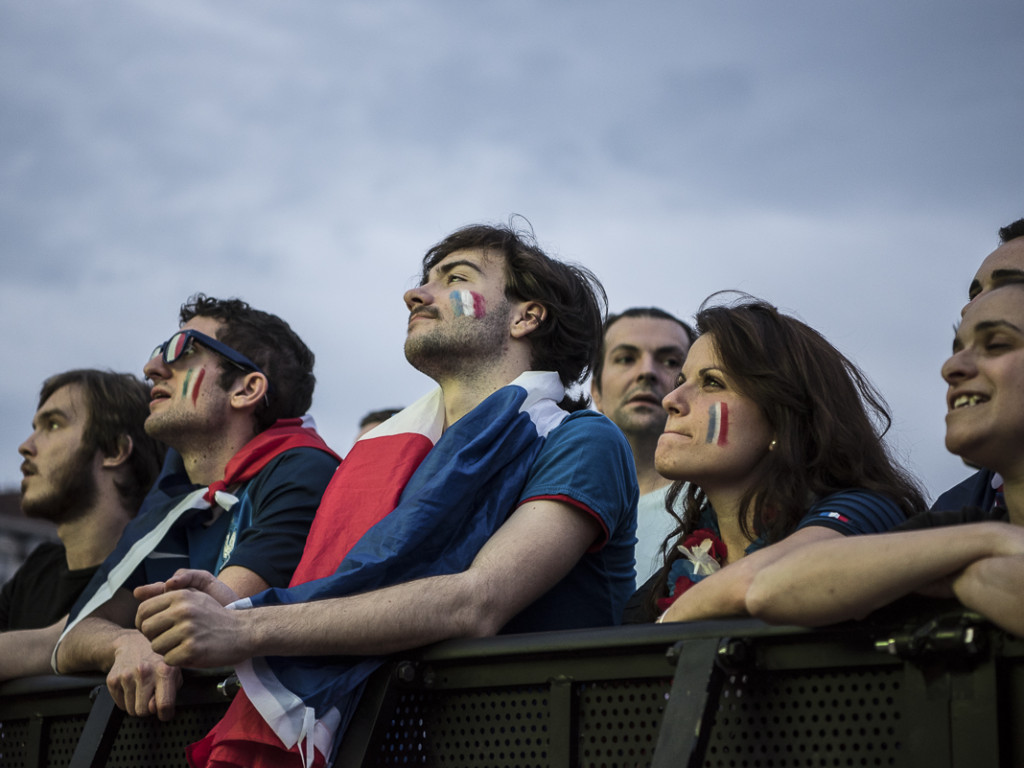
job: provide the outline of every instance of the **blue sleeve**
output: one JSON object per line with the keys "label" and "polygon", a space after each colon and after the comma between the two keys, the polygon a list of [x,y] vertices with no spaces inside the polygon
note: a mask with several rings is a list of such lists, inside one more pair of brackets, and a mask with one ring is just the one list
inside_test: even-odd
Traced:
{"label": "blue sleeve", "polygon": [[295,448],[277,458],[253,480],[247,491],[252,507],[252,523],[238,533],[238,538],[224,567],[241,566],[253,571],[272,587],[286,587],[301,557],[312,521],[324,491],[338,465],[338,461],[325,452],[312,448]]}
{"label": "blue sleeve", "polygon": [[845,535],[853,535],[886,532],[903,522],[906,518],[899,506],[892,500],[880,494],[863,490],[849,490],[830,495],[815,503],[797,526],[797,530],[812,526],[824,526]]}
{"label": "blue sleeve", "polygon": [[598,549],[610,540],[628,540],[631,548],[635,535],[637,501],[639,496],[632,454],[623,433],[607,417],[592,411],[579,411],[572,414],[549,434],[531,470],[518,504],[537,498],[561,498],[591,513],[604,528],[604,538],[598,544]]}

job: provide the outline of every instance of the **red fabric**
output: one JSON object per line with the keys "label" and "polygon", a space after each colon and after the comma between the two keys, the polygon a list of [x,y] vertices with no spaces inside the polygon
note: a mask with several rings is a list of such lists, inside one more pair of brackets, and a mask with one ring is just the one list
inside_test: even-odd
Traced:
{"label": "red fabric", "polygon": [[226,465],[224,479],[211,484],[203,498],[212,505],[216,491],[225,491],[232,486],[246,481],[254,477],[271,461],[284,451],[301,447],[317,448],[327,453],[339,461],[342,461],[327,445],[314,429],[302,426],[301,418],[277,420],[272,426],[258,434],[238,451]]}
{"label": "red fabric", "polygon": [[[413,432],[360,440],[349,454],[325,491],[311,528],[303,554],[291,581],[292,586],[332,575],[343,558],[368,530],[396,507],[407,482],[434,444],[425,436]],[[391,480],[381,478],[383,473]]]}
{"label": "red fabric", "polygon": [[[186,754],[190,767],[199,768],[305,768],[297,746],[287,750],[249,701],[244,691],[240,691],[235,697],[224,716],[202,740],[187,747]],[[326,761],[322,753],[315,749],[313,768],[324,768]]]}
{"label": "red fabric", "polygon": [[[292,766],[302,768],[303,762],[296,748],[289,753],[251,705],[244,693],[240,692],[235,698],[224,717],[204,739],[188,747],[186,752],[190,766],[204,765],[213,768],[236,766],[274,768]],[[294,448],[310,447],[319,449],[342,461],[312,428],[304,427],[301,419],[280,419],[266,430],[258,434],[232,457],[226,466],[224,479],[210,485],[204,498],[212,504],[216,490],[222,491],[253,478],[271,461],[283,452]],[[245,739],[223,741],[217,744],[217,756],[213,757],[213,746],[219,737],[219,732],[226,733],[236,727],[244,728]],[[324,766],[324,756],[317,752],[315,766]]]}
{"label": "red fabric", "polygon": [[[301,560],[289,584],[294,585],[332,575],[343,558],[367,531],[396,507],[407,482],[434,444],[425,436],[413,432],[360,440],[346,458],[326,489],[313,522]],[[286,768],[303,766],[297,745],[288,751],[242,691],[235,697],[223,719],[201,740],[187,749],[189,764],[195,768]],[[325,766],[325,757],[316,750],[314,766]]]}
{"label": "red fabric", "polygon": [[[692,549],[708,538],[712,543],[708,554],[715,559],[721,566],[727,560],[727,546],[714,532],[708,529],[702,528],[694,531],[682,542],[682,546]],[[674,585],[667,585],[671,590],[670,596],[656,599],[658,610],[663,613],[684,593],[696,583],[689,573],[685,573],[677,578]]]}

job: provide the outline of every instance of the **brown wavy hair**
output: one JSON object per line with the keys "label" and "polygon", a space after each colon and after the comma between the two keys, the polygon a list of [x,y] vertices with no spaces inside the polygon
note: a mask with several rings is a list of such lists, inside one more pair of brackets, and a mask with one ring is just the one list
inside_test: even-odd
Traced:
{"label": "brown wavy hair", "polygon": [[[814,329],[759,299],[741,293],[732,303],[709,305],[723,294],[714,294],[703,303],[696,316],[698,334],[709,337],[724,368],[733,381],[738,392],[754,401],[770,426],[777,444],[757,469],[755,478],[741,502],[741,531],[752,540],[762,536],[769,545],[792,533],[812,503],[834,493],[857,488],[876,492],[892,499],[908,517],[922,511],[927,506],[917,480],[896,462],[883,439],[892,422],[885,399],[856,366]],[[700,487],[677,480],[668,493],[666,505],[679,524],[661,547],[667,565],[681,555],[668,545],[694,532],[707,499]],[[664,592],[667,568],[663,570],[655,595]],[[682,516],[675,514],[676,502],[686,492]]]}

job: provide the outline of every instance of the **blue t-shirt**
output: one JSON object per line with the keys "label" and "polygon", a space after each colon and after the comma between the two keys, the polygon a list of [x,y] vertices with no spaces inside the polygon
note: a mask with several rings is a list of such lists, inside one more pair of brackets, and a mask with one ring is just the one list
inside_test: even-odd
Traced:
{"label": "blue t-shirt", "polygon": [[[812,504],[794,530],[815,526],[823,526],[845,535],[857,535],[889,531],[907,519],[900,508],[892,499],[874,492],[860,489],[851,489],[826,496]],[[659,570],[646,583],[641,586],[629,601],[624,617],[625,623],[641,623],[653,621],[658,617],[651,603],[650,596],[660,575]],[[701,512],[698,528],[706,528],[721,536],[716,515],[708,504]],[[763,538],[758,538],[745,549],[746,555],[768,546]],[[677,560],[672,563],[677,572],[670,571],[669,584],[673,586],[685,561]]]}
{"label": "blue t-shirt", "polygon": [[994,505],[983,508],[978,506],[968,506],[957,509],[932,509],[924,513],[910,518],[896,529],[901,531],[918,530],[927,528],[940,527],[990,521],[1000,521],[1009,522],[1008,509],[1003,506]]}
{"label": "blue t-shirt", "polygon": [[623,607],[635,588],[634,551],[638,489],[631,450],[621,431],[607,417],[592,411],[579,411],[569,416],[547,436],[546,441],[532,467],[519,501],[520,505],[530,500],[551,499],[568,503],[591,515],[601,525],[602,533],[591,548],[559,583],[508,623],[501,633],[525,632],[607,626],[620,623]]}
{"label": "blue t-shirt", "polygon": [[906,521],[906,516],[900,507],[889,497],[867,490],[856,489],[839,492],[823,498],[811,506],[798,525],[796,530],[814,526],[824,526],[845,535],[855,535],[886,532]]}
{"label": "blue t-shirt", "polygon": [[[794,531],[816,526],[826,527],[845,535],[854,535],[887,532],[907,519],[899,506],[888,497],[868,490],[852,489],[831,494],[814,503],[803,516]],[[708,505],[702,510],[699,528],[708,528],[720,537],[717,517]],[[745,554],[750,554],[768,545],[763,538],[757,538],[745,550]]]}
{"label": "blue t-shirt", "polygon": [[[216,574],[228,566],[241,566],[253,571],[272,587],[286,587],[301,557],[307,535],[324,490],[338,465],[337,460],[325,452],[314,448],[303,447],[289,450],[276,457],[253,478],[230,492],[239,500],[229,512],[222,512],[215,506],[211,511],[218,514],[212,519],[209,511],[202,511],[185,517],[169,531],[124,585],[128,589],[169,578],[180,567],[200,569]],[[163,516],[179,502],[183,496],[199,487],[190,484],[173,460],[169,460],[144,509],[145,515]]]}
{"label": "blue t-shirt", "polygon": [[993,485],[994,474],[988,470],[980,470],[963,481],[940,495],[930,509],[934,511],[958,510],[967,507],[989,510],[996,504],[997,489]]}

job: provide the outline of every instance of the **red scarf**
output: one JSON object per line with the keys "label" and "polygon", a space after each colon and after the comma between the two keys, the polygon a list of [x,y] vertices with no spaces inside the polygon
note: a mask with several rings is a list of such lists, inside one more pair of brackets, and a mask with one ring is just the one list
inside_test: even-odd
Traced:
{"label": "red scarf", "polygon": [[306,447],[314,448],[324,451],[340,462],[340,457],[328,447],[326,443],[312,427],[304,426],[302,418],[278,419],[267,429],[257,435],[240,449],[226,464],[224,478],[211,484],[203,498],[212,505],[216,491],[225,491],[229,488],[253,478],[275,458],[282,453],[295,448]]}

